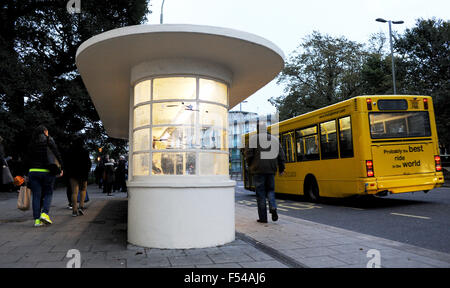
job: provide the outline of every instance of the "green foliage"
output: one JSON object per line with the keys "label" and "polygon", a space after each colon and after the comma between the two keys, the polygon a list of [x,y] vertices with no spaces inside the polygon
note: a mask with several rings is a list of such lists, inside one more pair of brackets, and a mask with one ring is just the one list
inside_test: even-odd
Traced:
{"label": "green foliage", "polygon": [[367,57],[364,51],[362,45],[348,40],[344,38],[333,38],[327,35],[322,35],[318,32],[314,32],[312,35],[308,36],[287,62],[281,74],[278,79],[278,83],[282,83],[286,84],[285,92],[288,94],[268,100],[279,110],[281,120],[289,118],[350,98],[361,94],[361,73],[363,60]]}
{"label": "green foliage", "polygon": [[404,34],[396,41],[395,46],[402,59],[401,66],[406,72],[405,83],[406,81],[406,93],[414,95],[428,95],[433,97],[433,99],[440,142],[443,143],[450,151],[450,94],[450,26],[448,21],[433,19],[424,20],[420,19],[416,21],[416,26],[411,29],[407,29]]}
{"label": "green foliage", "polygon": [[112,140],[108,138],[75,66],[76,51],[80,44],[89,38],[104,31],[124,26],[141,24],[147,15],[149,0],[128,1],[124,0],[81,0],[81,14],[69,14],[66,9],[67,1],[41,1],[7,0],[1,2],[0,11],[0,132],[5,140],[5,148],[8,155],[19,155],[24,152],[33,128],[40,124],[48,126],[50,132],[62,149],[66,148],[75,135],[83,135],[92,149],[110,142],[125,148],[126,141]]}

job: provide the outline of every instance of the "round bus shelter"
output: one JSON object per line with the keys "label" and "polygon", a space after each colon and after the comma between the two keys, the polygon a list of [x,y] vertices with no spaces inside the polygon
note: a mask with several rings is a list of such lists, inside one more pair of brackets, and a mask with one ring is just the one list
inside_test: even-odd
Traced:
{"label": "round bus shelter", "polygon": [[284,65],[284,56],[282,51],[270,41],[255,35],[235,30],[208,26],[163,24],[165,25],[138,25],[111,30],[95,36],[82,43],[76,54],[76,65],[109,137],[129,139],[128,218],[128,242],[135,245],[154,248],[199,248],[221,245],[235,240],[234,197],[235,182],[229,179],[227,120],[227,111],[238,104],[268,83],[280,72]]}

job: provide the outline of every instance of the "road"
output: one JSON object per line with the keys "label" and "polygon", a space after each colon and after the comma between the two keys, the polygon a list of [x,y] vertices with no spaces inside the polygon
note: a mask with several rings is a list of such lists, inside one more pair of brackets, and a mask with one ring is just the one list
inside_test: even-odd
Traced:
{"label": "road", "polygon": [[[405,243],[433,250],[450,253],[450,187],[442,187],[430,191],[426,194],[422,192],[398,194],[381,198],[361,199],[326,199],[318,204],[311,203],[299,196],[276,194],[279,216],[286,215],[370,235]],[[236,201],[241,204],[255,207],[255,217],[257,217],[255,193],[244,189],[239,181],[236,190]]]}

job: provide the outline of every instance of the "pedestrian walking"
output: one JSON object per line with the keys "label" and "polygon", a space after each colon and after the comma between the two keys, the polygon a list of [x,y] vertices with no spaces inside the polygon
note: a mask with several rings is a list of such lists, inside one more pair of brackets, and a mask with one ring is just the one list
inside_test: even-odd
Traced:
{"label": "pedestrian walking", "polygon": [[[49,134],[48,129],[44,126],[40,124],[34,131],[28,154],[28,165],[29,169],[28,178],[29,182],[28,185],[32,192],[32,201],[34,224],[35,227],[39,227],[43,225],[43,223],[52,224],[49,216],[49,212],[52,200],[53,192],[53,187],[56,176],[63,176],[63,169],[61,156],[53,139]],[[59,162],[61,171],[54,170],[50,164],[49,158],[52,153]]]}
{"label": "pedestrian walking", "polygon": [[0,177],[0,192],[4,190],[4,187],[8,186],[3,183],[8,181],[5,179],[6,178],[7,174],[6,170],[9,171],[6,160],[5,159],[5,153],[3,143],[3,139],[0,135],[0,166],[1,170]]}
{"label": "pedestrian walking", "polygon": [[3,139],[0,135],[0,160],[2,160],[3,161],[5,157],[5,153],[3,143]]}
{"label": "pedestrian walking", "polygon": [[249,147],[246,147],[245,152],[246,160],[249,166],[250,173],[253,174],[257,198],[258,214],[259,218],[257,221],[261,223],[267,223],[267,208],[266,199],[269,201],[269,212],[271,213],[273,222],[278,220],[277,207],[275,197],[275,176],[278,167],[279,174],[283,175],[285,167],[285,154],[277,138],[267,132],[265,124],[258,124],[258,130],[256,135],[252,135],[249,140]]}
{"label": "pedestrian walking", "polygon": [[103,177],[104,181],[103,180],[104,189],[104,193],[107,193],[108,196],[112,196],[111,192],[112,192],[113,187],[115,178],[115,174],[114,159],[109,159],[104,165],[104,173]]}
{"label": "pedestrian walking", "polygon": [[[84,215],[85,211],[85,202],[87,190],[87,183],[92,163],[90,159],[89,153],[84,146],[84,142],[82,138],[76,138],[69,149],[67,163],[65,164],[66,168],[66,173],[68,177],[72,194],[71,196],[72,212],[72,216],[75,217],[80,215]],[[80,192],[80,203],[78,207],[78,195]]]}
{"label": "pedestrian walking", "polygon": [[127,192],[126,179],[127,167],[127,163],[124,156],[120,156],[120,161],[119,159],[118,164],[116,170],[116,179],[117,190],[123,192]]}

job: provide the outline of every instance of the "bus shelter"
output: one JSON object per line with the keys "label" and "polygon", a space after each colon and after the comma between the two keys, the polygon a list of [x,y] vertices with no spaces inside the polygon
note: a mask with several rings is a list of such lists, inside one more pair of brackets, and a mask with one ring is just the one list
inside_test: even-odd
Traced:
{"label": "bus shelter", "polygon": [[238,104],[268,83],[280,72],[284,65],[284,56],[282,51],[270,41],[255,35],[235,30],[208,26],[163,24],[165,25],[138,25],[111,30],[95,36],[81,44],[76,55],[76,65],[109,137],[129,139],[128,218],[128,242],[133,245],[155,248],[199,248],[221,245],[235,240],[234,195],[235,182],[229,179],[227,120],[227,111]]}

